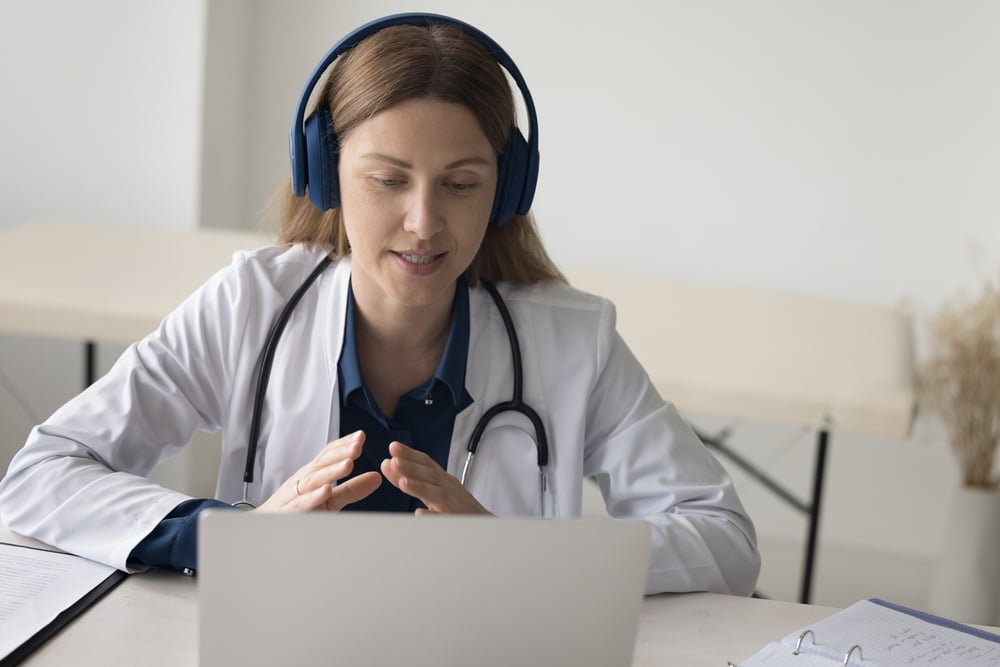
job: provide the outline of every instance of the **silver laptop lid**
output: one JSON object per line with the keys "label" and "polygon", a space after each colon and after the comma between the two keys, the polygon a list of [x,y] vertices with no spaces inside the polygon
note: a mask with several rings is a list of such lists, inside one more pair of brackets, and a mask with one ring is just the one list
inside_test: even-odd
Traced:
{"label": "silver laptop lid", "polygon": [[202,513],[199,526],[199,654],[201,667],[261,665],[427,666],[630,666],[650,553],[650,529],[644,522],[603,519],[555,520],[355,513],[266,514],[218,511]]}

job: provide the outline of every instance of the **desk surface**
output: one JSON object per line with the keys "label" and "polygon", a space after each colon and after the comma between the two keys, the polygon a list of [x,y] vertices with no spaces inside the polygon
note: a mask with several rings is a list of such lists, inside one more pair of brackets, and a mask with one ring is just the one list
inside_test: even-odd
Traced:
{"label": "desk surface", "polygon": [[120,343],[130,343],[153,331],[164,317],[215,272],[231,263],[234,251],[259,247],[273,242],[263,234],[226,230],[172,228],[56,222],[36,222],[14,226],[0,231],[0,332],[35,336]]}
{"label": "desk surface", "polygon": [[[32,667],[75,665],[79,667],[131,665],[182,667],[197,665],[197,579],[170,572],[155,571],[131,576],[27,658],[23,664]],[[796,629],[832,614],[835,608],[703,593],[648,597],[644,599],[633,665],[647,667],[674,665],[689,667],[724,667],[727,661],[746,658],[770,640],[776,640]],[[14,534],[0,524],[0,541],[39,546],[38,542]]]}
{"label": "desk surface", "polygon": [[[147,667],[180,667],[197,665],[197,579],[171,572],[153,571],[129,577],[28,657],[23,664],[34,667],[74,665],[80,667],[112,667],[141,664]],[[633,665],[637,667],[662,667],[669,664],[686,667],[724,667],[728,662],[747,658],[768,642],[778,640],[798,628],[805,627],[837,611],[831,607],[703,593],[652,596],[643,600]],[[43,547],[39,542],[13,533],[0,523],[0,542]],[[980,626],[997,634],[1000,628]]]}

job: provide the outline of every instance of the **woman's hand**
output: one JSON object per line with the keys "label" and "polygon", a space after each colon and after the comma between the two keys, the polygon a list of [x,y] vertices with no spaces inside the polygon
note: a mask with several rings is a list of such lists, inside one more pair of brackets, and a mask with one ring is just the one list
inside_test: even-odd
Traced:
{"label": "woman's hand", "polygon": [[254,511],[270,512],[338,511],[347,505],[362,499],[376,490],[381,483],[381,476],[375,471],[362,474],[336,486],[330,485],[349,475],[353,469],[354,461],[361,455],[364,438],[364,431],[358,431],[327,444],[313,460],[303,466],[291,477],[282,484],[269,499]]}
{"label": "woman's hand", "polygon": [[380,467],[383,474],[388,481],[405,493],[418,499],[425,505],[427,509],[418,509],[416,514],[439,513],[478,514],[490,514],[462,485],[459,480],[442,469],[434,460],[424,453],[395,441],[389,444],[389,451],[391,458],[383,460]]}

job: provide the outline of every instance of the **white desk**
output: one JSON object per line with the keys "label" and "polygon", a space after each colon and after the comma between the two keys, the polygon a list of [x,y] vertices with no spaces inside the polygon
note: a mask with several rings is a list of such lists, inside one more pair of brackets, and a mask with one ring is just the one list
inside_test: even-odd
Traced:
{"label": "white desk", "polygon": [[583,267],[568,267],[566,272],[575,286],[609,297],[617,306],[619,331],[645,367],[657,388],[687,413],[703,413],[795,425],[820,426],[828,418],[835,430],[882,437],[905,437],[909,431],[915,407],[912,319],[898,309],[829,298],[727,285],[677,280]]}
{"label": "white desk", "polygon": [[17,225],[0,231],[0,332],[80,341],[85,344],[83,384],[88,386],[96,377],[96,342],[132,343],[154,330],[163,318],[210,276],[230,263],[234,251],[256,248],[273,242],[263,234],[228,230],[188,229],[42,221]]}
{"label": "white desk", "polygon": [[16,225],[0,231],[0,332],[64,339],[130,343],[153,331],[165,316],[216,271],[230,264],[234,250],[256,248],[272,242],[263,234],[225,230],[187,229],[57,222],[38,222]]}
{"label": "white desk", "polygon": [[[156,571],[131,576],[32,654],[23,664],[29,667],[74,665],[78,667],[109,667],[141,665],[145,667],[180,667],[197,665],[197,580],[180,574]],[[746,658],[766,643],[837,611],[833,608],[705,593],[655,596],[644,600],[633,665],[645,667],[725,667],[726,661]],[[35,541],[16,536],[0,525],[0,541],[38,545]]]}

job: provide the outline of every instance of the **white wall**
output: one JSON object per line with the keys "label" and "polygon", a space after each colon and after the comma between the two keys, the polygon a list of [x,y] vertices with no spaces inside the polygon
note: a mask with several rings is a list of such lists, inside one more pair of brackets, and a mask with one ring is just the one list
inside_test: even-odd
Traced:
{"label": "white wall", "polygon": [[246,187],[247,161],[251,145],[249,123],[252,114],[244,105],[252,70],[249,66],[248,56],[251,52],[250,5],[242,0],[213,0],[207,4],[205,35],[204,78],[200,83],[203,95],[201,109],[201,167],[199,220],[202,225],[237,229],[252,226],[251,215],[243,215],[243,203],[250,189]]}
{"label": "white wall", "polygon": [[[199,216],[202,106],[202,70],[205,59],[205,0],[91,0],[81,3],[65,0],[1,0],[0,5],[0,203],[0,228],[25,220],[44,218],[182,227],[195,227]],[[84,376],[81,344],[0,335],[0,469],[5,470],[10,455],[20,447],[30,427],[79,390]],[[106,368],[121,349],[114,346],[100,346],[101,368]]]}
{"label": "white wall", "polygon": [[[522,68],[535,96],[541,121],[542,171],[535,210],[552,251],[559,259],[855,299],[889,305],[906,301],[922,312],[1000,262],[999,197],[992,185],[1000,169],[1000,89],[990,83],[998,74],[1000,6],[987,0],[961,2],[893,0],[847,2],[794,0],[674,2],[632,0],[614,3],[614,11],[583,8],[574,2],[478,2],[439,0],[418,5],[420,9],[451,14],[479,25],[503,44]],[[380,14],[414,9],[416,3],[390,0],[330,3],[322,0],[299,0],[287,3],[253,2],[250,101],[252,143],[244,217],[251,219],[285,172],[287,127],[299,89],[314,64],[342,32]]]}
{"label": "white wall", "polygon": [[0,2],[0,43],[5,57],[0,58],[0,87],[5,102],[0,106],[0,179],[4,192],[0,221],[2,226],[29,218],[52,217],[177,226],[196,225],[200,152],[201,74],[203,60],[204,0],[89,0],[83,3],[56,0]]}
{"label": "white wall", "polygon": [[[557,260],[911,307],[919,319],[948,295],[1000,267],[1000,189],[1000,4],[987,0],[756,0],[622,0],[599,9],[575,2],[436,0],[421,3],[374,0],[88,2],[0,3],[0,43],[25,55],[0,60],[0,81],[9,104],[0,106],[0,182],[5,191],[0,223],[46,215],[133,221],[137,224],[202,224],[251,228],[287,169],[287,132],[300,88],[316,61],[342,33],[366,20],[393,11],[436,11],[469,20],[499,40],[517,61],[533,90],[541,121],[542,172],[535,209],[545,239]],[[898,441],[835,433],[832,444],[822,542],[933,557],[939,549],[948,492],[958,475],[937,425],[921,422],[912,438]],[[806,497],[813,435],[768,425],[737,424],[735,443]],[[805,523],[738,473],[736,479],[762,534],[798,540]],[[39,413],[58,403],[45,388],[61,365],[42,359],[44,383],[29,373],[19,376]],[[0,370],[24,368],[21,358],[0,338]],[[4,417],[0,431],[5,442],[23,440],[24,423]],[[18,414],[0,387],[0,414]],[[724,418],[692,415],[700,423],[717,427]]]}

